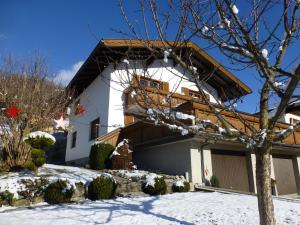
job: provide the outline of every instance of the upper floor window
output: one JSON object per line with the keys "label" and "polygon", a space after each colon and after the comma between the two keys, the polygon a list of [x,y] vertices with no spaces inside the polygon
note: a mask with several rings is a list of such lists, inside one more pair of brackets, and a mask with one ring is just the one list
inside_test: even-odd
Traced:
{"label": "upper floor window", "polygon": [[300,122],[300,121],[294,118],[290,118],[290,124],[293,125],[294,125]]}
{"label": "upper floor window", "polygon": [[[202,98],[203,100],[203,97],[200,92],[196,91],[186,88],[183,87],[182,89],[182,93],[186,95],[191,96],[193,98],[197,98],[201,100]],[[207,94],[205,94],[207,100],[208,99],[209,101],[209,95]]]}
{"label": "upper floor window", "polygon": [[139,80],[139,85],[145,87],[151,87],[155,88],[162,89],[162,82],[148,78],[140,77]]}
{"label": "upper floor window", "polygon": [[99,136],[100,120],[98,117],[97,119],[93,120],[90,124],[90,140],[94,140],[95,139]]}

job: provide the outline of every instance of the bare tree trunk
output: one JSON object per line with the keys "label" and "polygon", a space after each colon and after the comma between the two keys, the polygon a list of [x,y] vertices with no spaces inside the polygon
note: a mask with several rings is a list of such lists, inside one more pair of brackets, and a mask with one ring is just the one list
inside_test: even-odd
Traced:
{"label": "bare tree trunk", "polygon": [[[260,224],[263,225],[275,225],[274,207],[273,204],[272,196],[271,177],[271,168],[270,153],[270,149],[257,149],[256,156],[256,174],[257,190],[258,204],[260,219]],[[268,147],[266,148],[270,148],[272,147]]]}

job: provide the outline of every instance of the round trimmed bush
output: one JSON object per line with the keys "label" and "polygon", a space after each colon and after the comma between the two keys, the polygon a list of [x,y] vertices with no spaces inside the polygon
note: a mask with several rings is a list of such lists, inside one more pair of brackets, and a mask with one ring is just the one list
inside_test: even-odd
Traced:
{"label": "round trimmed bush", "polygon": [[154,180],[154,185],[152,185],[147,182],[144,183],[142,187],[143,192],[150,195],[161,195],[165,194],[167,190],[167,186],[165,181],[164,178],[165,177],[155,177]]}
{"label": "round trimmed bush", "polygon": [[35,165],[32,161],[28,161],[24,166],[24,168],[30,170],[31,171],[35,171],[36,167]]}
{"label": "round trimmed bush", "polygon": [[116,185],[113,179],[107,176],[100,176],[96,178],[89,184],[88,189],[88,198],[94,201],[94,200],[105,199],[110,199],[114,197],[115,193]]}
{"label": "round trimmed bush", "polygon": [[50,204],[57,204],[66,203],[70,202],[72,196],[74,192],[74,188],[72,187],[68,187],[67,181],[59,180],[54,183],[52,183],[46,188],[44,197],[46,202]]}
{"label": "round trimmed bush", "polygon": [[212,175],[210,179],[210,183],[212,187],[214,187],[219,188],[220,186],[219,181],[217,177],[218,176]]}
{"label": "round trimmed bush", "polygon": [[41,149],[36,149],[34,147],[31,151],[31,157],[33,164],[37,167],[39,167],[46,163],[45,151]]}
{"label": "round trimmed bush", "polygon": [[54,142],[51,138],[47,138],[42,136],[37,136],[33,138],[29,138],[24,141],[31,146],[33,148],[40,149],[44,149],[52,145],[54,145],[55,141]]}
{"label": "round trimmed bush", "polygon": [[12,205],[14,198],[13,198],[14,196],[15,195],[7,190],[3,191],[5,192],[0,192],[0,206],[2,201],[3,202],[7,204]]}
{"label": "round trimmed bush", "polygon": [[99,170],[109,168],[111,167],[111,161],[109,158],[114,149],[114,148],[111,144],[105,143],[99,143],[92,145],[89,157],[89,164],[91,169]]}
{"label": "round trimmed bush", "polygon": [[183,181],[176,181],[172,186],[173,193],[174,192],[188,192],[190,190],[190,186],[189,182]]}

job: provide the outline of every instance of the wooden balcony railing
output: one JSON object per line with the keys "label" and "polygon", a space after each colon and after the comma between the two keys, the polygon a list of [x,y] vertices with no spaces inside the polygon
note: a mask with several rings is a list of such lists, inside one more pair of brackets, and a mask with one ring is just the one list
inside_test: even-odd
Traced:
{"label": "wooden balcony railing", "polygon": [[[155,90],[154,88],[146,87],[140,91],[133,97],[128,93],[126,93],[125,109],[133,105],[149,106],[155,108],[159,107],[160,109],[171,107],[178,106],[178,110],[191,115],[195,115],[197,119],[198,118],[205,120],[209,120],[217,125],[222,126],[215,115],[204,102],[198,99],[191,96],[174,93],[170,96],[170,101],[166,102],[162,101],[171,93],[161,90]],[[242,112],[238,112],[235,114],[232,112],[219,108],[220,111],[223,116],[232,126],[232,128],[240,130],[247,133],[251,133],[249,127],[253,127],[257,131],[259,131],[259,117],[254,115],[249,114]],[[300,131],[295,131],[281,142],[285,144],[296,145],[300,144]],[[133,117],[134,115],[127,112],[125,115],[125,126],[133,121]],[[288,128],[289,124],[278,122],[276,126],[277,131],[283,130]]]}

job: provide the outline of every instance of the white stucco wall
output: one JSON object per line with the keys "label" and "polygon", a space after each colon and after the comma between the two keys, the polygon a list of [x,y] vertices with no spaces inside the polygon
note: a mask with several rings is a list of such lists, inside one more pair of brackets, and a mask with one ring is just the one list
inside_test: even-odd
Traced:
{"label": "white stucco wall", "polygon": [[[106,125],[108,124],[109,94],[109,85],[106,83],[109,82],[110,74],[110,70],[103,70],[102,76],[98,76],[93,82],[76,100],[80,98],[80,104],[84,107],[86,111],[84,115],[79,115],[73,116],[74,112],[71,113],[70,119],[71,133],[70,131],[67,140],[66,161],[69,161],[78,159],[88,157],[90,150],[90,146],[95,142],[90,140],[90,123],[98,117],[100,118],[100,123]],[[77,131],[77,139],[75,148],[71,148],[71,137],[73,132]],[[108,130],[107,127],[101,125],[99,135],[107,134]]]}
{"label": "white stucco wall", "polygon": [[[124,99],[123,93],[124,89],[128,87],[131,81],[131,75],[135,74],[143,76],[146,73],[148,78],[150,75],[152,79],[168,82],[170,91],[182,94],[181,91],[182,87],[197,91],[197,88],[194,83],[188,80],[190,76],[178,65],[174,67],[171,59],[166,63],[161,60],[155,60],[148,68],[146,72],[145,72],[142,65],[138,62],[130,62],[130,66],[124,63],[121,63],[115,67],[112,64],[107,67],[78,98],[80,98],[80,104],[83,105],[86,110],[86,114],[82,116],[70,116],[70,123],[72,130],[68,136],[67,142],[66,161],[69,161],[78,159],[88,157],[91,145],[94,141],[89,141],[90,133],[90,122],[100,116],[100,120],[101,126],[99,135],[102,135],[113,130],[118,126],[124,126],[123,98]],[[210,96],[210,101],[215,102],[219,101],[217,93],[208,83],[203,90]],[[75,131],[77,131],[77,142],[75,148],[71,148],[71,134]]]}

